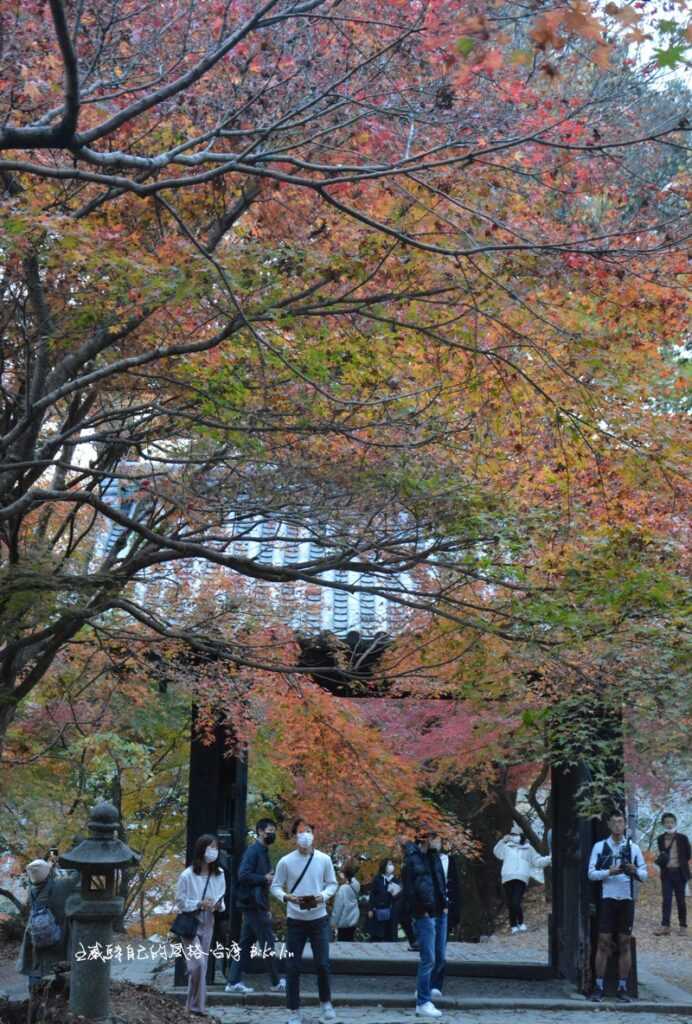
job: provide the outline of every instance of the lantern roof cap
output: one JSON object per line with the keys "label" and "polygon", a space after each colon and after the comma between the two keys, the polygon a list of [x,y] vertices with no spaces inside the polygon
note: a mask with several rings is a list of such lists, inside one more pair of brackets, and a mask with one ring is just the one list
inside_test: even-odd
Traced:
{"label": "lantern roof cap", "polygon": [[90,869],[96,874],[98,870],[121,869],[139,862],[140,857],[118,838],[118,829],[120,822],[118,811],[112,803],[104,800],[96,804],[91,810],[88,823],[89,837],[83,840],[73,849],[59,857],[59,862],[62,867],[81,870]]}

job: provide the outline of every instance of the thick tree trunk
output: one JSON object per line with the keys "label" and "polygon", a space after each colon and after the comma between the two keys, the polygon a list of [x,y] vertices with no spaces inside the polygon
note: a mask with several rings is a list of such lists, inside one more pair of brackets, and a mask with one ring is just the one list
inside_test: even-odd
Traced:
{"label": "thick tree trunk", "polygon": [[470,829],[472,836],[482,844],[482,854],[479,860],[460,859],[460,921],[458,938],[462,941],[478,942],[483,935],[493,934],[504,907],[500,878],[500,864],[493,854],[493,848],[499,837],[511,830],[512,816],[506,805],[488,801],[482,793],[465,791],[462,787],[453,785],[436,794],[437,801],[446,811],[450,811]]}

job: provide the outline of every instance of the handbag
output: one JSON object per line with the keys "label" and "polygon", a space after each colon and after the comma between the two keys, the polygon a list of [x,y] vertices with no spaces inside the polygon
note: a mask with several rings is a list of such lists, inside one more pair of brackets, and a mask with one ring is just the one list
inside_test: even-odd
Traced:
{"label": "handbag", "polygon": [[[185,911],[178,914],[170,926],[170,931],[179,938],[186,939],[194,939],[196,935],[199,924],[198,911]],[[208,875],[207,880],[205,884],[201,901],[204,900],[211,875]]]}

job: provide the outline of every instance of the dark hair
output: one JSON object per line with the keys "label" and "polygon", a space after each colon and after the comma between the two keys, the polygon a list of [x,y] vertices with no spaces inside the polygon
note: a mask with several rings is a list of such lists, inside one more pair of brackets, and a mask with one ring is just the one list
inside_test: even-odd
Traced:
{"label": "dark hair", "polygon": [[352,861],[348,861],[343,867],[343,873],[349,882],[354,878],[356,874],[358,869],[358,865],[353,863]]}
{"label": "dark hair", "polygon": [[626,821],[625,815],[623,810],[616,808],[611,811],[608,821],[614,818],[621,818]]}
{"label": "dark hair", "polygon": [[276,829],[276,823],[272,819],[268,818],[263,818],[257,821],[255,828],[256,834],[270,826],[274,826]]}
{"label": "dark hair", "polygon": [[[204,863],[204,853],[207,847],[212,843],[218,843],[218,836],[208,833],[200,836],[195,842],[192,861],[192,869],[195,874],[200,874]],[[210,874],[219,874],[222,870],[217,858],[217,861],[207,864],[208,869]]]}
{"label": "dark hair", "polygon": [[299,825],[306,825],[312,830],[313,834],[316,828],[304,818],[299,817],[294,820],[291,829],[291,835],[296,835],[298,831]]}
{"label": "dark hair", "polygon": [[379,873],[383,875],[386,873],[386,867],[388,863],[396,864],[393,857],[385,857],[380,861],[379,868]]}
{"label": "dark hair", "polygon": [[673,821],[677,823],[677,818],[675,814],[671,812],[666,812],[661,816],[661,821],[662,821],[666,819],[673,819]]}

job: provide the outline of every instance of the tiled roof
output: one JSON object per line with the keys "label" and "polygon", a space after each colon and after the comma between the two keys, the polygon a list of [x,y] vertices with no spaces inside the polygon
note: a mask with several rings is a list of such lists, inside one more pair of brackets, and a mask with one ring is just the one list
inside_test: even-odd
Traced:
{"label": "tiled roof", "polygon": [[[327,630],[341,637],[353,631],[369,637],[392,630],[391,605],[380,595],[364,592],[355,593],[298,581],[288,584],[266,583],[248,578],[245,585],[259,594],[278,611],[277,618],[298,631],[311,635]],[[320,558],[324,551],[314,541],[300,538],[292,525],[256,516],[241,521],[236,518],[232,532],[235,536],[226,552],[240,559],[247,559],[262,566],[285,567]],[[139,482],[135,479],[112,479],[104,481],[101,498],[129,516],[135,514]],[[106,524],[97,539],[94,550],[95,563],[112,553],[121,541],[126,541],[126,529],[112,522]],[[323,574],[323,580],[351,587],[355,585],[374,588],[377,584],[376,577],[333,569]],[[187,576],[201,578],[209,569],[209,564],[201,559],[187,561]]]}

